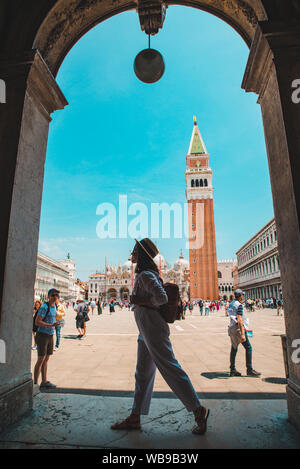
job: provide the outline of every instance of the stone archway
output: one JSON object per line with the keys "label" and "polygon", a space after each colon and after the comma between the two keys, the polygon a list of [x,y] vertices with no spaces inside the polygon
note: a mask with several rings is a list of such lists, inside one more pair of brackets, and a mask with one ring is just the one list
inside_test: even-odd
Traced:
{"label": "stone archway", "polygon": [[[78,39],[94,26],[109,17],[124,11],[136,8],[135,2],[99,0],[28,0],[25,7],[17,0],[2,0],[0,8],[0,77],[6,81],[8,107],[0,106],[1,174],[5,175],[1,189],[2,215],[2,230],[0,234],[0,292],[1,310],[0,336],[7,346],[6,363],[0,367],[0,428],[14,421],[32,406],[32,383],[30,367],[31,317],[24,318],[24,311],[31,311],[37,251],[44,165],[51,112],[66,107],[67,102],[54,79],[65,56]],[[300,118],[300,105],[292,100],[293,84],[300,79],[300,12],[298,1],[284,2],[277,0],[180,0],[168,3],[196,7],[220,17],[235,29],[251,48],[242,86],[246,91],[258,93],[263,116],[280,256],[283,295],[285,299],[285,314],[290,375],[287,386],[289,418],[300,427],[300,366],[291,360],[293,340],[300,338],[300,282],[298,273],[300,269],[299,223],[300,217],[300,186],[297,179],[300,172],[300,137],[298,129]],[[19,288],[19,297],[15,296],[14,288],[17,281]]]}
{"label": "stone archway", "polygon": [[121,287],[120,292],[120,297],[121,301],[129,301],[129,291],[128,287]]}
{"label": "stone archway", "polygon": [[[118,1],[117,6],[114,2],[91,0],[82,0],[78,6],[78,1],[70,0],[65,0],[61,1],[57,1],[44,20],[39,29],[33,41],[33,47],[38,49],[55,77],[64,58],[75,43],[89,30],[104,20],[121,12],[136,9],[138,1],[127,2],[123,0]],[[232,26],[241,36],[250,48],[257,22],[267,18],[265,10],[260,0],[250,0],[246,1],[242,0],[197,0],[192,1],[186,0],[165,2],[168,5],[182,5],[191,6],[208,12],[222,19]]]}
{"label": "stone archway", "polygon": [[107,292],[107,300],[110,301],[108,300],[112,299],[116,300],[118,296],[117,291],[115,288],[109,288]]}

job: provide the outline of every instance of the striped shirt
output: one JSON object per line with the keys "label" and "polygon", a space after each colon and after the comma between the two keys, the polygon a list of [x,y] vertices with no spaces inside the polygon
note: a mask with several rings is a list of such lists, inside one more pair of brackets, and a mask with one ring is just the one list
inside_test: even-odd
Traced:
{"label": "striped shirt", "polygon": [[242,316],[242,320],[244,328],[247,329],[249,322],[246,316],[245,315],[244,308],[243,304],[239,301],[237,300],[233,300],[230,304],[228,308],[228,315],[230,318],[230,326],[231,326],[237,323],[237,317],[238,315]]}

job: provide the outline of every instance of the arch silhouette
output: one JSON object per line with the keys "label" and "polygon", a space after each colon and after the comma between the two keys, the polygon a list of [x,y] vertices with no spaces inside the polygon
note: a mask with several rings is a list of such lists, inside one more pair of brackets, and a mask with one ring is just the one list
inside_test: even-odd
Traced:
{"label": "arch silhouette", "polygon": [[[45,0],[37,2],[30,0],[31,10],[26,2],[15,0],[1,0],[0,46],[2,78],[18,79],[18,86],[12,91],[13,105],[8,113],[0,105],[0,140],[3,144],[1,166],[0,170],[5,176],[2,188],[3,214],[0,237],[1,321],[5,320],[8,355],[15,360],[13,347],[17,339],[23,340],[13,322],[8,319],[12,311],[15,315],[15,319],[24,321],[23,310],[30,310],[33,302],[29,292],[33,289],[38,235],[43,173],[42,169],[46,152],[49,123],[53,112],[66,106],[67,102],[55,79],[60,66],[70,49],[85,33],[106,19],[121,12],[136,9],[136,2],[101,0]],[[300,188],[298,183],[300,147],[298,125],[300,118],[300,109],[291,102],[291,74],[297,73],[296,79],[300,76],[299,31],[300,18],[298,1],[261,0],[179,0],[167,4],[193,7],[210,13],[222,19],[236,30],[251,49],[242,85],[247,92],[255,92],[261,105],[267,149],[275,215],[277,226],[283,290],[287,294],[285,311],[289,319],[286,323],[288,353],[294,337],[300,334],[298,307],[300,300],[300,279],[293,273],[300,268],[300,245],[294,241],[299,239],[300,213]],[[3,408],[7,405],[6,423],[13,423],[7,416],[15,415],[15,419],[30,408],[30,403],[24,403],[23,396],[32,392],[32,380],[30,376],[30,364],[25,353],[18,355],[18,368],[14,368],[15,362],[2,368],[0,383],[8,383]],[[290,380],[296,387],[287,386],[287,395],[290,406],[289,418],[300,427],[300,414],[291,410],[300,408],[300,369],[292,366],[290,370]],[[11,289],[16,277],[20,280],[19,298],[2,293]],[[31,318],[26,318],[25,330],[31,333]],[[18,258],[14,253],[23,251],[23,258]],[[42,182],[32,185],[32,180]],[[20,348],[25,351],[24,343]],[[287,169],[283,174],[282,167]],[[11,398],[12,393],[17,397]]]}
{"label": "arch silhouette", "polygon": [[[62,62],[75,43],[86,33],[99,23],[119,13],[136,9],[136,3],[122,0],[116,3],[105,0],[98,2],[94,0],[86,0],[81,6],[72,0],[56,1],[53,7],[48,9],[47,13],[39,24],[32,38],[33,42],[33,47],[39,50],[54,76],[56,76]],[[170,2],[165,2],[168,6],[177,5],[193,7],[207,12],[222,19],[236,30],[250,48],[253,39],[257,22],[267,19],[266,11],[261,0],[225,0],[221,2],[217,0],[177,0]]]}

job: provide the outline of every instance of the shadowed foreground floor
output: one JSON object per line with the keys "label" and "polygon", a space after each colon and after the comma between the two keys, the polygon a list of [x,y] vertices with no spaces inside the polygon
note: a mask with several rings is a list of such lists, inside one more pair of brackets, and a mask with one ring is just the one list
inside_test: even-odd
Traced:
{"label": "shadowed foreground floor", "polygon": [[300,434],[287,420],[286,400],[281,398],[273,399],[203,399],[202,403],[211,410],[206,436],[195,436],[191,432],[194,423],[192,414],[188,413],[178,400],[158,397],[153,399],[150,414],[142,418],[142,431],[127,432],[110,430],[110,425],[128,415],[132,402],[132,398],[95,395],[40,393],[34,397],[34,410],[17,424],[13,426],[0,436],[0,449],[43,448],[51,449],[60,448],[116,448],[171,449],[254,448],[300,448]]}

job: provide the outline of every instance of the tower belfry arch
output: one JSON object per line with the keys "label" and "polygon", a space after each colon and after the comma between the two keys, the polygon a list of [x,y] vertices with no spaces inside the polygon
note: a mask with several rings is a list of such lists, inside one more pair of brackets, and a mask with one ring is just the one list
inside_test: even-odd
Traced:
{"label": "tower belfry arch", "polygon": [[[72,46],[88,31],[97,24],[112,16],[138,7],[138,2],[94,0],[30,0],[23,2],[17,0],[2,0],[0,6],[0,79],[6,83],[6,104],[0,104],[0,168],[3,179],[1,186],[2,228],[0,235],[0,299],[1,303],[0,338],[6,345],[6,363],[0,365],[0,430],[26,412],[32,405],[32,380],[30,370],[31,316],[24,317],[24,311],[31,311],[34,285],[45,158],[49,125],[52,113],[68,104],[55,79],[61,64]],[[300,136],[299,132],[300,106],[292,100],[292,84],[300,78],[300,0],[179,0],[172,2],[164,2],[166,6],[179,4],[204,10],[222,19],[232,26],[249,46],[250,52],[242,86],[245,91],[256,93],[261,107],[265,134],[278,239],[283,293],[285,300],[285,317],[289,366],[289,377],[287,389],[289,417],[300,429],[300,365],[292,360],[294,341],[300,337],[300,248],[299,237],[300,215]],[[14,292],[16,282],[19,287],[17,297]]]}

